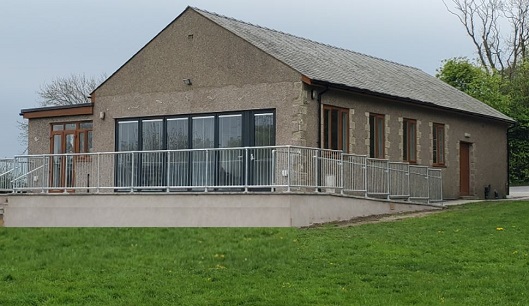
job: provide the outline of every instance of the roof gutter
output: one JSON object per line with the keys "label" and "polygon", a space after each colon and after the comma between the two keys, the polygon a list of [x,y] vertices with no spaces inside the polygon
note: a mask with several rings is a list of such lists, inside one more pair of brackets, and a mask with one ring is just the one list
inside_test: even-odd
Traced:
{"label": "roof gutter", "polygon": [[[373,96],[386,99],[391,99],[396,100],[400,102],[409,103],[425,107],[429,107],[454,112],[458,112],[472,116],[479,117],[491,120],[499,121],[508,124],[512,124],[516,121],[496,117],[479,114],[463,110],[456,109],[437,105],[433,103],[401,97],[380,93],[364,89],[359,88],[351,87],[344,85],[332,83],[326,81],[322,81],[310,79],[306,77],[302,77],[302,81],[306,83],[312,85],[317,85],[322,86],[328,88],[335,88],[337,89],[355,93]],[[307,83],[308,79],[309,83]]]}

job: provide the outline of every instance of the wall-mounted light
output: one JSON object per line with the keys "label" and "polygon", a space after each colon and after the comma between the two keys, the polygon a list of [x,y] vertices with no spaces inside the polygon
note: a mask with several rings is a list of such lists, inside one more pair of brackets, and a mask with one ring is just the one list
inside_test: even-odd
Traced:
{"label": "wall-mounted light", "polygon": [[192,85],[192,83],[191,79],[183,79],[184,84],[187,85]]}
{"label": "wall-mounted light", "polygon": [[105,119],[105,112],[101,112],[99,113],[99,117],[102,121],[103,120]]}
{"label": "wall-mounted light", "polygon": [[311,99],[314,100],[316,99],[318,94],[317,90],[313,89],[311,91]]}
{"label": "wall-mounted light", "polygon": [[469,133],[465,133],[464,136],[466,138],[470,138],[471,136],[471,134]]}

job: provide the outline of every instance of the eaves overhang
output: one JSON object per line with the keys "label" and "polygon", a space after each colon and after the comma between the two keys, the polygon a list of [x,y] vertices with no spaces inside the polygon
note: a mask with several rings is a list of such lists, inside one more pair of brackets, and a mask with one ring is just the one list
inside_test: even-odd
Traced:
{"label": "eaves overhang", "polygon": [[449,112],[469,115],[474,117],[478,117],[491,120],[499,121],[509,125],[513,125],[516,121],[512,119],[506,119],[463,110],[442,106],[431,102],[418,100],[409,98],[391,95],[360,88],[353,87],[342,84],[333,83],[326,81],[312,79],[304,75],[302,75],[301,79],[303,83],[310,85],[341,90],[380,98],[394,100],[400,102],[412,104],[419,106],[437,109],[441,109]]}
{"label": "eaves overhang", "polygon": [[93,103],[85,103],[81,104],[78,104],[62,106],[55,106],[38,108],[24,109],[21,110],[19,115],[26,119],[36,119],[49,118],[70,116],[93,115]]}

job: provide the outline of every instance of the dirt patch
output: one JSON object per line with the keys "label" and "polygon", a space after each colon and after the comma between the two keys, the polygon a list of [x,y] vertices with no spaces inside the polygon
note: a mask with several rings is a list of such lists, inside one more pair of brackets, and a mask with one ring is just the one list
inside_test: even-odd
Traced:
{"label": "dirt patch", "polygon": [[443,209],[434,209],[430,210],[426,210],[417,212],[408,212],[393,214],[375,215],[369,216],[359,217],[344,221],[340,221],[323,224],[317,224],[310,227],[318,227],[330,224],[335,225],[338,227],[346,227],[357,226],[367,224],[379,223],[386,222],[393,222],[405,219],[412,218],[418,218],[434,214],[440,213],[444,211]]}

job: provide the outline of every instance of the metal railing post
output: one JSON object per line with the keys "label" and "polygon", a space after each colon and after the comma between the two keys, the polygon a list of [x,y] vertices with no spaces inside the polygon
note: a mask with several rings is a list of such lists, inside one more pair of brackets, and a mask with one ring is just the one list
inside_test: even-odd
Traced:
{"label": "metal railing post", "polygon": [[316,151],[314,155],[313,154],[314,164],[314,176],[315,188],[315,192],[318,193],[320,188],[318,173],[318,169],[320,169],[320,165],[321,161],[320,156],[321,158],[321,149],[316,149]]}
{"label": "metal railing post", "polygon": [[365,157],[362,167],[363,165],[364,173],[364,187],[365,191],[364,193],[364,197],[367,198],[368,194],[369,187],[368,184],[368,169],[367,167],[368,159],[366,155],[366,159]]}
{"label": "metal railing post", "polygon": [[408,186],[407,191],[408,199],[407,197],[408,202],[410,197],[411,197],[411,193],[410,178],[410,166],[408,163],[407,168],[407,174],[406,172],[407,179],[407,183],[408,181],[407,186]]}
{"label": "metal railing post", "polygon": [[249,160],[248,149],[246,146],[245,151],[245,186],[244,191],[247,192],[248,192],[248,186],[249,164]]}
{"label": "metal railing post", "polygon": [[[96,184],[96,193],[100,193],[100,185],[101,185],[100,181],[101,175],[100,171],[101,163],[100,161],[101,155],[99,151],[96,156],[97,156],[96,173],[97,177]],[[114,174],[116,173],[115,169],[112,166]]]}
{"label": "metal railing post", "polygon": [[[276,174],[277,176],[276,169],[276,164],[275,160],[276,154],[276,150],[272,149],[272,166],[271,170],[272,180],[271,182],[274,187],[276,184]],[[275,188],[272,187],[271,191],[274,192],[275,192]]]}
{"label": "metal railing post", "polygon": [[340,182],[341,186],[341,193],[343,196],[344,192],[344,159],[344,153],[342,152],[341,151],[340,156],[341,164],[340,162],[341,172],[341,178]]}
{"label": "metal railing post", "polygon": [[291,159],[290,152],[290,146],[287,146],[287,192],[290,192],[291,190],[291,185],[290,187],[291,179],[290,181],[291,173],[291,164],[290,157]]}
{"label": "metal railing post", "polygon": [[387,195],[387,200],[390,200],[390,188],[391,183],[390,176],[390,169],[389,160],[386,160],[386,170],[385,170],[387,177],[387,191],[386,189]]}
{"label": "metal railing post", "polygon": [[64,158],[65,171],[64,174],[65,175],[64,180],[64,187],[63,185],[64,190],[63,193],[67,193],[68,177],[68,164],[67,155],[63,155],[62,158]]}
{"label": "metal railing post", "polygon": [[171,158],[170,157],[171,152],[168,150],[166,151],[167,157],[166,166],[165,168],[167,173],[166,178],[166,192],[169,192],[170,190],[169,186],[170,184],[170,168],[171,170],[170,162]]}
{"label": "metal railing post", "polygon": [[42,174],[41,192],[41,193],[45,193],[45,172],[47,168],[48,170],[48,174],[50,169],[49,170],[47,166],[49,163],[48,158],[45,157],[47,156],[42,156],[42,161],[43,159],[42,165],[43,163]]}
{"label": "metal railing post", "polygon": [[131,193],[134,192],[134,184],[135,166],[135,153],[133,152],[131,152],[131,186],[130,191]]}
{"label": "metal railing post", "polygon": [[206,149],[205,151],[206,155],[205,162],[206,160],[205,177],[205,185],[204,183],[205,188],[205,192],[208,192],[208,182],[209,176],[208,178],[209,162],[209,150]]}
{"label": "metal railing post", "polygon": [[427,168],[426,171],[426,183],[428,187],[428,204],[430,204],[430,199],[431,201],[430,196],[430,168]]}

